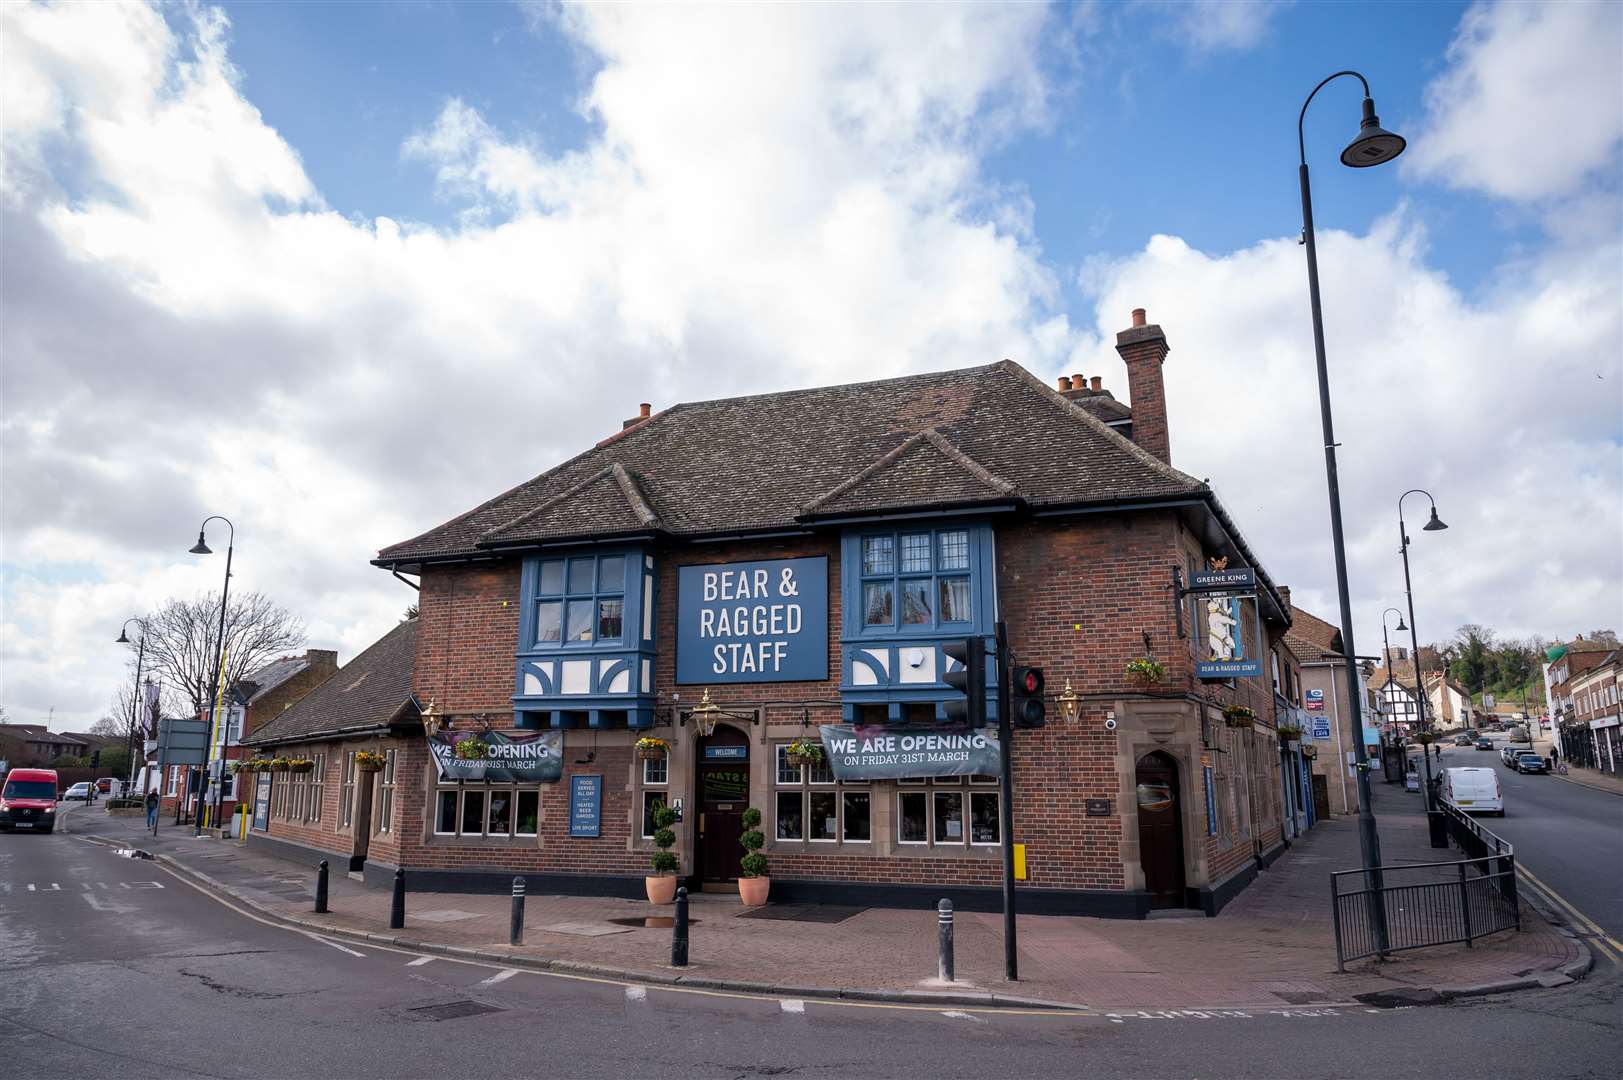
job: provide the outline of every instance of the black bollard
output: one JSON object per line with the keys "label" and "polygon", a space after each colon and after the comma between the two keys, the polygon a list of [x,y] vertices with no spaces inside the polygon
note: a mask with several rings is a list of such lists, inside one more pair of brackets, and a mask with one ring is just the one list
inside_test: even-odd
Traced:
{"label": "black bollard", "polygon": [[316,887],[314,913],[328,913],[328,897],[329,865],[327,860],[320,860]]}
{"label": "black bollard", "polygon": [[938,975],[940,980],[949,982],[954,981],[954,948],[953,907],[951,899],[942,899],[938,905],[938,931],[939,935],[938,954]]}
{"label": "black bollard", "polygon": [[682,967],[688,965],[688,895],[686,886],[677,888],[675,903],[675,914],[673,922],[673,934],[671,952],[671,966]]}
{"label": "black bollard", "polygon": [[525,895],[525,885],[523,876],[514,876],[512,890],[510,928],[510,944],[514,946],[523,945],[523,939]]}
{"label": "black bollard", "polygon": [[394,876],[389,928],[394,929],[404,928],[405,912],[405,876],[403,868],[398,868]]}

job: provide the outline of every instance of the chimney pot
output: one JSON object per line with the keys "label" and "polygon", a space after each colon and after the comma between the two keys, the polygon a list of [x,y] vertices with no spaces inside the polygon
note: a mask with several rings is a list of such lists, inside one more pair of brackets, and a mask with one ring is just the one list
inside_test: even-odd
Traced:
{"label": "chimney pot", "polygon": [[1077,390],[1085,390],[1087,387],[1086,378],[1081,373],[1076,373],[1071,376],[1073,388]]}
{"label": "chimney pot", "polygon": [[1072,380],[1067,376],[1062,375],[1057,377],[1057,389],[1062,392],[1072,389]]}
{"label": "chimney pot", "polygon": [[1098,376],[1093,376],[1091,382],[1091,389],[1096,392],[1102,391],[1102,377]]}
{"label": "chimney pot", "polygon": [[1145,325],[1147,320],[1146,311],[1144,308],[1136,308],[1132,310],[1132,327],[1141,327]]}
{"label": "chimney pot", "polygon": [[644,402],[639,404],[639,416],[642,418],[649,418],[651,415],[651,403]]}

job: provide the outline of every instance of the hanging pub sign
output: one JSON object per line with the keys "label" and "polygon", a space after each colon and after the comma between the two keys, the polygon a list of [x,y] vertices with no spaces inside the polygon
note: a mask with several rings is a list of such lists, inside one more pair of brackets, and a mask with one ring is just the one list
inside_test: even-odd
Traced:
{"label": "hanging pub sign", "polygon": [[1254,677],[1262,675],[1261,658],[1249,655],[1245,602],[1254,598],[1215,594],[1204,596],[1204,645],[1201,657],[1196,664],[1197,677],[1205,679],[1221,679]]}
{"label": "hanging pub sign", "polygon": [[1253,592],[1256,587],[1255,570],[1249,567],[1237,567],[1196,571],[1192,573],[1190,584],[1185,591],[1207,593],[1215,592],[1232,593],[1244,593]]}
{"label": "hanging pub sign", "polygon": [[860,727],[844,724],[820,726],[824,752],[837,781],[844,782],[934,776],[998,775],[1000,770],[1000,747],[995,735],[979,730],[956,732],[927,728]]}
{"label": "hanging pub sign", "polygon": [[441,731],[427,739],[440,781],[480,781],[527,784],[559,782],[562,776],[562,731],[508,732],[486,731]]}
{"label": "hanging pub sign", "polygon": [[825,680],[828,676],[828,573],[826,556],[679,567],[676,682],[680,684],[714,684]]}

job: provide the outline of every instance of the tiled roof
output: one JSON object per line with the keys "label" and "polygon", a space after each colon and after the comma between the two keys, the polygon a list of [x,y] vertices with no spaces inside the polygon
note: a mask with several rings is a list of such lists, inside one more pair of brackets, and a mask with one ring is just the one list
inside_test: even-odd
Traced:
{"label": "tiled roof", "polygon": [[1292,612],[1292,626],[1285,637],[1292,650],[1299,658],[1307,662],[1318,661],[1327,653],[1340,655],[1344,652],[1339,628],[1318,618],[1299,606],[1294,606]]}
{"label": "tiled roof", "polygon": [[245,704],[251,705],[284,682],[309,666],[307,656],[283,657],[267,664],[239,679],[234,689],[237,699]]}
{"label": "tiled roof", "polygon": [[376,561],[383,565],[475,555],[495,547],[638,532],[691,536],[802,526],[808,519],[907,505],[970,505],[1012,497],[1034,508],[1209,495],[1205,484],[1163,463],[1009,360],[986,366],[862,383],[676,405],[426,533],[382,550]]}
{"label": "tiled roof", "polygon": [[248,746],[297,741],[384,726],[400,718],[403,712],[415,716],[412,686],[418,620],[412,618],[401,623],[285,711],[267,720],[242,742]]}
{"label": "tiled roof", "polygon": [[1085,396],[1070,396],[1073,402],[1096,417],[1108,423],[1112,421],[1131,420],[1131,407],[1117,400],[1106,391],[1095,394],[1091,393]]}

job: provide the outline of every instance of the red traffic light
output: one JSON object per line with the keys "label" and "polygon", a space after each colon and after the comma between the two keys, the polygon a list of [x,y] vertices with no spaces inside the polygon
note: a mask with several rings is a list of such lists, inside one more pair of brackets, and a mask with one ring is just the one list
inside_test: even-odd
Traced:
{"label": "red traffic light", "polygon": [[1044,678],[1041,669],[1027,667],[1017,669],[1018,690],[1028,696],[1038,696],[1042,694],[1044,687]]}

